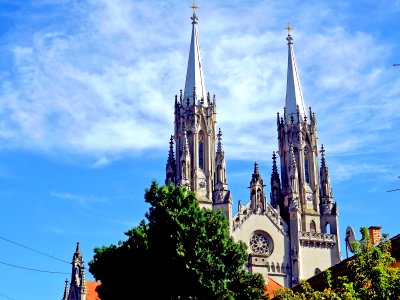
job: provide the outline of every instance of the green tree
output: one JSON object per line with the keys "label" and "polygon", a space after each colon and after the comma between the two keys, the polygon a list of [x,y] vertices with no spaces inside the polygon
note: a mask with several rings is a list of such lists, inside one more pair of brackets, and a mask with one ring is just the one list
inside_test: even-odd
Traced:
{"label": "green tree", "polygon": [[273,299],[280,300],[289,300],[312,299],[317,300],[322,299],[337,300],[369,300],[376,299],[385,300],[400,299],[400,269],[390,267],[395,260],[391,255],[391,243],[388,239],[388,235],[384,234],[381,242],[377,245],[372,245],[367,227],[362,227],[360,230],[362,237],[359,242],[354,242],[354,255],[347,265],[348,271],[346,276],[333,279],[330,270],[324,271],[325,283],[324,287],[318,287],[323,291],[315,290],[305,281],[301,282],[300,290],[297,293],[287,288],[276,291]]}
{"label": "green tree", "polygon": [[144,219],[138,226],[125,233],[128,239],[115,245],[94,249],[95,254],[93,260],[89,262],[89,270],[97,280],[102,281],[97,291],[102,300],[115,299],[133,299],[139,294],[147,294],[149,299],[267,299],[264,295],[265,282],[260,274],[251,274],[242,268],[247,260],[246,247],[244,243],[236,243],[230,235],[228,223],[224,214],[220,211],[215,212],[207,210],[202,210],[199,206],[194,193],[173,185],[160,187],[154,181],[150,188],[146,189],[145,201],[151,205],[146,215],[147,223]]}

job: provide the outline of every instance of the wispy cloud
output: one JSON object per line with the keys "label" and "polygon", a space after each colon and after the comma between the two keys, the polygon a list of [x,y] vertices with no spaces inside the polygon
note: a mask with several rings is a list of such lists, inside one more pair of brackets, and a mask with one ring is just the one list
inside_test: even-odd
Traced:
{"label": "wispy cloud", "polygon": [[68,201],[69,201],[83,207],[88,207],[92,204],[103,202],[108,202],[108,199],[103,197],[96,197],[91,195],[89,196],[85,196],[74,194],[68,193],[50,192],[50,195],[54,197]]}
{"label": "wispy cloud", "polygon": [[[149,149],[167,149],[169,136],[173,130],[173,97],[183,88],[190,32],[189,10],[175,1],[166,2],[130,1],[126,0],[106,1],[76,1],[70,6],[50,1],[39,1],[37,5],[57,6],[65,13],[58,23],[46,21],[46,16],[40,16],[43,27],[29,29],[22,37],[20,31],[10,30],[6,41],[12,64],[9,69],[1,74],[0,103],[0,142],[3,147],[22,147],[49,151],[64,150],[96,157],[93,167],[105,166],[115,157]],[[348,6],[345,2],[323,3],[313,1],[298,7],[301,11],[293,19],[295,48],[306,104],[312,106],[317,115],[321,142],[325,143],[331,153],[343,153],[381,145],[398,124],[400,81],[387,66],[394,46],[376,34],[356,29],[349,18]],[[206,88],[217,95],[218,125],[222,127],[227,158],[260,160],[270,156],[277,147],[275,125],[277,112],[282,112],[285,94],[287,49],[284,29],[290,4],[282,5],[257,1],[240,9],[218,2],[204,5],[199,13],[200,40],[205,70]]]}

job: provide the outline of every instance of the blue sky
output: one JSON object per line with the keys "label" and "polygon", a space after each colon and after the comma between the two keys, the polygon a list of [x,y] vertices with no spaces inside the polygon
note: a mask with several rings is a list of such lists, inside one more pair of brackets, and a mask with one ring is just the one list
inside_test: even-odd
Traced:
{"label": "blue sky", "polygon": [[[184,86],[191,30],[191,1],[87,0],[0,0],[0,236],[69,262],[79,240],[86,263],[92,258],[94,247],[115,243],[124,237],[123,232],[138,224],[147,210],[142,195],[153,179],[163,184],[169,137],[173,131],[173,98]],[[359,226],[379,225],[390,237],[399,233],[400,191],[388,193],[389,189],[400,188],[399,128],[400,124],[400,67],[393,67],[393,63],[400,63],[400,1],[309,1],[216,0],[199,2],[199,35],[207,90],[216,94],[218,107],[218,127],[222,128],[229,186],[232,191],[235,209],[239,199],[247,203],[249,183],[254,161],[258,162],[265,182],[269,183],[272,151],[277,150],[276,112],[282,113],[284,107],[287,62],[286,27],[289,21],[293,27],[294,46],[306,107],[311,106],[317,117],[319,142],[324,144],[335,199],[339,206],[342,247],[346,228],[351,224],[359,238]],[[65,280],[70,275],[29,271],[9,266],[3,263],[70,274],[70,265],[0,239],[0,299],[61,299]]]}

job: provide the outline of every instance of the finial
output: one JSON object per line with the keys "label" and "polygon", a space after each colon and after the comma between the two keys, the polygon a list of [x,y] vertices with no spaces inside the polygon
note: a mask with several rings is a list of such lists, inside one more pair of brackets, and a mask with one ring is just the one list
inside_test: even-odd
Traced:
{"label": "finial", "polygon": [[277,158],[276,155],[275,151],[273,151],[272,160],[273,160],[273,164],[272,169],[273,169],[273,173],[277,173],[276,158]]}
{"label": "finial", "polygon": [[290,24],[289,22],[287,26],[288,27],[283,28],[286,29],[288,32],[288,36],[291,36],[291,32],[293,29],[293,28]]}
{"label": "finial", "polygon": [[193,16],[191,17],[192,21],[192,24],[197,24],[197,20],[198,20],[196,13],[196,11],[199,7],[197,5],[195,1],[192,6],[190,8],[194,9],[193,10]]}
{"label": "finial", "polygon": [[200,8],[197,6],[196,2],[194,2],[192,6],[190,8],[194,9],[193,10],[194,15],[196,13],[196,9]]}
{"label": "finial", "polygon": [[293,44],[293,39],[291,33],[291,32],[293,29],[293,28],[288,22],[288,26],[285,28],[288,32],[288,35],[286,39],[288,41],[288,45],[291,44]]}
{"label": "finial", "polygon": [[173,140],[173,135],[171,135],[170,140],[170,148],[172,148],[174,143]]}
{"label": "finial", "polygon": [[259,171],[258,164],[256,161],[254,164],[254,174],[259,174]]}
{"label": "finial", "polygon": [[223,140],[222,139],[222,132],[220,127],[219,130],[219,131],[217,135],[219,141]]}
{"label": "finial", "polygon": [[81,243],[77,242],[76,249],[76,253],[80,253],[80,244]]}
{"label": "finial", "polygon": [[325,150],[323,144],[321,146],[321,153],[324,158],[325,155]]}

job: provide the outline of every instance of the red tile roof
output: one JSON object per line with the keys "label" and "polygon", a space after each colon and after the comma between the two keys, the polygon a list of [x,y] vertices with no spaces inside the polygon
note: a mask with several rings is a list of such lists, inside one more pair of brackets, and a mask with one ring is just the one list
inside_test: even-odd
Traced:
{"label": "red tile roof", "polygon": [[96,291],[96,287],[100,285],[101,284],[100,282],[86,281],[87,292],[87,296],[86,299],[89,300],[100,300],[100,299]]}
{"label": "red tile roof", "polygon": [[[95,288],[101,284],[100,282],[86,281],[87,291],[87,300],[100,300]],[[284,287],[271,278],[268,279],[269,283],[264,286],[266,286],[266,290],[265,294],[269,295],[272,299],[274,296],[273,292],[278,289]]]}
{"label": "red tile roof", "polygon": [[268,280],[268,284],[264,285],[266,286],[266,290],[265,294],[266,294],[272,299],[274,296],[273,292],[278,289],[282,288],[283,286],[276,282],[276,281],[269,277]]}

